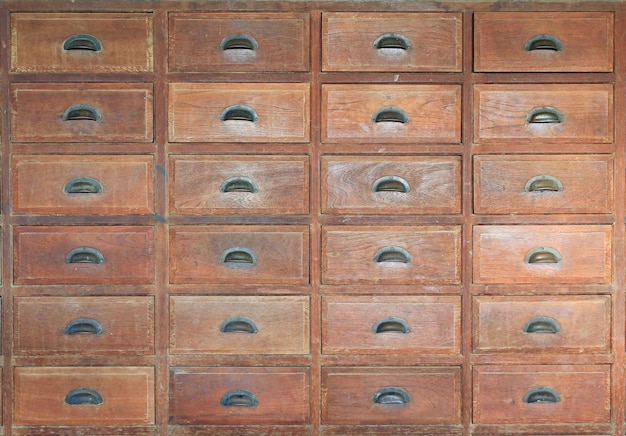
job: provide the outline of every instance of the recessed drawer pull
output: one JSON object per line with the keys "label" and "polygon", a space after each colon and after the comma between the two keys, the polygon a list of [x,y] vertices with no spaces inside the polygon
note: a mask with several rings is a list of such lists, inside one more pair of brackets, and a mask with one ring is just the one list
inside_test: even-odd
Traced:
{"label": "recessed drawer pull", "polygon": [[525,257],[525,262],[529,264],[543,264],[547,263],[552,264],[559,263],[562,261],[562,257],[560,253],[555,249],[548,247],[542,247],[531,250],[527,253]]}
{"label": "recessed drawer pull", "polygon": [[88,388],[79,388],[71,391],[66,395],[65,399],[65,403],[69,405],[99,405],[103,403],[103,399],[102,395],[95,390]]}
{"label": "recessed drawer pull", "polygon": [[97,194],[102,193],[102,186],[100,182],[95,179],[88,177],[82,177],[73,179],[67,182],[64,188],[64,192],[68,194]]}
{"label": "recessed drawer pull", "polygon": [[380,249],[375,255],[373,260],[377,263],[390,262],[405,263],[410,263],[412,259],[409,253],[404,249],[400,247],[392,246],[388,246]]}
{"label": "recessed drawer pull", "polygon": [[220,259],[222,263],[229,264],[248,264],[255,265],[257,262],[257,255],[251,250],[247,248],[243,247],[233,247],[228,249],[223,252]]}
{"label": "recessed drawer pull", "polygon": [[234,105],[226,108],[221,112],[220,119],[223,121],[241,121],[254,122],[258,121],[258,116],[255,110],[247,106],[243,105]]}
{"label": "recessed drawer pull", "polygon": [[525,47],[526,51],[546,50],[557,51],[561,51],[563,48],[561,41],[557,38],[551,35],[544,34],[540,34],[532,37],[526,42]]}
{"label": "recessed drawer pull", "polygon": [[243,390],[231,390],[222,396],[220,403],[223,406],[248,407],[253,407],[258,405],[258,401],[255,395],[249,391]]}
{"label": "recessed drawer pull", "polygon": [[539,175],[541,176],[536,176],[528,180],[523,191],[528,192],[558,192],[563,190],[563,186],[562,182],[555,177],[548,175]]}
{"label": "recessed drawer pull", "polygon": [[103,333],[103,329],[100,323],[94,319],[88,318],[77,318],[67,323],[64,329],[64,335],[72,335],[81,334],[98,335]]}
{"label": "recessed drawer pull", "polygon": [[232,192],[243,192],[254,193],[258,192],[258,185],[251,179],[246,177],[242,177],[238,176],[229,178],[222,183],[219,190],[223,193]]}
{"label": "recessed drawer pull", "polygon": [[550,334],[556,334],[560,332],[560,326],[558,322],[554,319],[550,317],[539,316],[532,319],[526,322],[522,330],[527,333]]}
{"label": "recessed drawer pull", "polygon": [[224,333],[248,333],[253,334],[258,332],[258,328],[255,322],[249,318],[243,317],[230,317],[223,322],[220,327],[220,331]]}
{"label": "recessed drawer pull", "polygon": [[408,193],[410,190],[410,186],[408,182],[404,179],[400,177],[396,176],[387,176],[379,178],[375,181],[372,187],[372,192],[395,192]]}
{"label": "recessed drawer pull", "polygon": [[560,395],[553,389],[549,387],[534,387],[526,392],[523,398],[524,403],[532,404],[535,403],[557,403],[561,401]]}
{"label": "recessed drawer pull", "polygon": [[377,49],[397,49],[406,50],[410,49],[412,45],[409,39],[405,36],[401,34],[393,33],[385,33],[376,38],[373,43],[373,47]]}
{"label": "recessed drawer pull", "polygon": [[100,264],[104,262],[104,258],[101,252],[94,248],[88,247],[78,247],[69,252],[66,256],[66,263],[70,264],[75,263],[79,263]]}
{"label": "recessed drawer pull", "polygon": [[372,400],[375,404],[388,405],[402,405],[410,403],[410,397],[407,391],[401,388],[395,387],[386,387],[381,389],[380,389],[373,394]]}
{"label": "recessed drawer pull", "polygon": [[98,52],[102,50],[102,45],[100,41],[95,36],[87,34],[77,34],[69,37],[64,41],[63,46],[63,50],[68,51],[78,50],[85,51],[91,51]]}
{"label": "recessed drawer pull", "polygon": [[397,333],[401,333],[405,334],[410,332],[411,330],[407,322],[401,318],[393,317],[387,317],[379,320],[373,325],[372,330],[375,334],[390,332]]}
{"label": "recessed drawer pull", "polygon": [[555,124],[562,123],[564,118],[563,114],[557,109],[552,107],[538,107],[529,112],[527,116],[527,123],[532,124]]}
{"label": "recessed drawer pull", "polygon": [[74,105],[66,109],[62,116],[62,121],[98,121],[101,119],[101,115],[99,111],[95,108],[89,105],[79,104],[78,105]]}
{"label": "recessed drawer pull", "polygon": [[373,115],[371,119],[375,123],[392,122],[405,124],[409,122],[409,118],[407,114],[403,109],[395,107],[389,106],[378,109]]}
{"label": "recessed drawer pull", "polygon": [[258,43],[255,38],[250,35],[246,34],[233,34],[228,36],[227,36],[221,41],[219,46],[220,50],[224,51],[229,50],[258,50]]}

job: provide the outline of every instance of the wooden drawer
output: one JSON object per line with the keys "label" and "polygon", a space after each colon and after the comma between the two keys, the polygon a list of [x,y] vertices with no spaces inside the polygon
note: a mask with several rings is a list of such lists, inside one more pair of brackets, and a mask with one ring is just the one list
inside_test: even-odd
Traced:
{"label": "wooden drawer", "polygon": [[523,296],[518,297],[484,296],[474,297],[473,316],[473,352],[484,353],[496,352],[577,353],[609,353],[611,348],[611,296]]}
{"label": "wooden drawer", "polygon": [[135,13],[114,14],[108,13],[70,13],[66,14],[46,13],[12,13],[11,18],[11,72],[70,72],[107,73],[118,72],[127,73],[148,72],[153,70],[153,14]]}
{"label": "wooden drawer", "polygon": [[460,328],[461,299],[457,296],[432,297],[428,296],[404,296],[400,297],[384,296],[363,297],[325,296],[322,301],[322,353],[327,354],[402,354],[406,353],[427,354],[460,354],[461,333]]}
{"label": "wooden drawer", "polygon": [[370,156],[364,157],[322,156],[322,209],[325,214],[443,214],[460,213],[461,167],[461,160],[459,156],[426,157],[422,156]]}
{"label": "wooden drawer", "polygon": [[175,283],[304,284],[309,283],[309,228],[304,226],[220,226],[179,226],[170,228],[170,282]]}
{"label": "wooden drawer", "polygon": [[19,425],[140,425],[153,424],[155,419],[154,404],[154,369],[147,367],[16,367],[14,371],[15,378],[14,405],[14,424]]}
{"label": "wooden drawer", "polygon": [[154,158],[150,156],[53,155],[13,155],[11,164],[12,198],[13,212],[17,214],[78,214],[101,215],[154,214]]}
{"label": "wooden drawer", "polygon": [[355,143],[460,143],[461,87],[456,85],[370,85],[362,84],[338,85],[322,85],[322,140],[326,142]]}
{"label": "wooden drawer", "polygon": [[153,142],[153,95],[152,84],[134,83],[130,84],[122,83],[16,83],[11,86],[11,140],[15,142],[37,143],[42,142],[73,142],[80,143],[103,142]]}
{"label": "wooden drawer", "polygon": [[601,423],[610,421],[610,365],[571,365],[567,366],[547,365],[523,365],[518,366],[473,366],[473,423],[498,424],[576,423]]}
{"label": "wooden drawer", "polygon": [[612,155],[483,155],[474,157],[474,213],[497,214],[594,213],[609,213],[613,211],[614,167],[614,160]]}
{"label": "wooden drawer", "polygon": [[276,425],[287,424],[304,424],[309,422],[309,369],[296,367],[257,367],[253,368],[235,367],[225,368],[209,367],[207,368],[171,368],[170,373],[170,424],[206,424],[239,425],[270,424]]}
{"label": "wooden drawer", "polygon": [[184,71],[195,72],[210,71],[231,72],[254,71],[262,72],[279,71],[309,71],[309,18],[307,13],[197,13],[172,13],[169,17],[169,71]]}
{"label": "wooden drawer", "polygon": [[220,156],[181,155],[170,157],[170,174],[173,174],[173,181],[170,185],[170,209],[173,213],[201,215],[217,214],[306,214],[309,210],[309,158],[304,156]]}
{"label": "wooden drawer", "polygon": [[474,283],[501,283],[572,284],[597,284],[610,283],[612,279],[612,228],[608,225],[485,225],[474,227],[473,261],[474,262]]}
{"label": "wooden drawer", "polygon": [[202,297],[172,296],[170,300],[170,353],[175,354],[219,353],[228,354],[309,354],[309,298],[305,296],[282,296],[240,297],[218,296]]}
{"label": "wooden drawer", "polygon": [[154,353],[154,299],[150,297],[109,297],[100,296],[71,298],[59,297],[15,297],[14,302],[13,320],[14,330],[14,353],[19,355],[100,354],[148,355]]}
{"label": "wooden drawer", "polygon": [[270,142],[277,143],[309,141],[310,108],[310,93],[309,84],[299,83],[174,83],[169,85],[169,140],[173,142]]}
{"label": "wooden drawer", "polygon": [[14,228],[14,283],[21,284],[149,284],[154,283],[154,228],[144,226],[19,226]]}
{"label": "wooden drawer", "polygon": [[554,142],[582,144],[589,143],[613,143],[613,86],[608,84],[478,84],[474,86],[474,142],[500,142],[505,141],[547,143]]}
{"label": "wooden drawer", "polygon": [[462,14],[452,13],[322,13],[322,70],[329,71],[438,71],[452,72],[461,71],[462,39]]}
{"label": "wooden drawer", "polygon": [[491,12],[474,13],[474,65],[476,71],[510,72],[514,71],[527,72],[608,72],[613,70],[613,14],[609,12],[519,12],[515,13]]}
{"label": "wooden drawer", "polygon": [[461,372],[459,367],[381,367],[377,368],[367,367],[322,367],[322,424],[375,424],[384,425],[453,424],[460,423],[461,407]]}
{"label": "wooden drawer", "polygon": [[420,226],[387,227],[325,226],[322,230],[322,283],[327,284],[455,284],[460,283],[460,248],[461,244],[460,227]]}

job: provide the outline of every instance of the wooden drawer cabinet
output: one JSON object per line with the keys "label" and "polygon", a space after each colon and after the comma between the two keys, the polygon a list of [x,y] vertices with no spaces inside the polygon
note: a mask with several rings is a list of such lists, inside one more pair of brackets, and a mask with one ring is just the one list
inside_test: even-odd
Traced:
{"label": "wooden drawer cabinet", "polygon": [[170,376],[170,423],[175,424],[210,424],[255,425],[272,423],[285,424],[303,424],[309,422],[309,372],[307,368],[286,367],[246,368],[242,366],[229,368],[172,368]]}
{"label": "wooden drawer cabinet", "polygon": [[12,13],[11,18],[11,71],[20,73],[31,72],[74,72],[89,73],[118,72],[127,73],[148,72],[153,70],[153,54],[154,38],[152,13],[71,13],[67,14],[49,13]]}
{"label": "wooden drawer cabinet", "polygon": [[155,419],[154,402],[154,368],[130,367],[17,367],[14,374],[16,398],[15,397],[14,420],[17,425],[88,426],[139,425],[153,424]]}
{"label": "wooden drawer cabinet", "polygon": [[328,12],[322,15],[322,70],[328,71],[461,71],[462,37],[462,19],[460,14],[446,13],[395,13],[397,14]]}

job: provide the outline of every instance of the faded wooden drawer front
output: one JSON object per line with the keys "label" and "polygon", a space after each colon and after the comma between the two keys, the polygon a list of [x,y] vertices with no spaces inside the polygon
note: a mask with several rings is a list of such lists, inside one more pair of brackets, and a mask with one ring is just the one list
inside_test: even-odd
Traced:
{"label": "faded wooden drawer front", "polygon": [[172,13],[169,20],[169,67],[171,71],[188,71],[192,72],[213,71],[227,71],[231,72],[254,71],[262,72],[277,71],[309,71],[309,15],[304,13]]}
{"label": "faded wooden drawer front", "polygon": [[474,15],[474,49],[475,53],[474,64],[476,71],[509,72],[513,71],[528,72],[607,72],[613,71],[613,14],[609,12],[552,13],[548,12],[479,12]]}
{"label": "faded wooden drawer front", "polygon": [[14,228],[14,283],[19,284],[150,284],[154,282],[154,231],[153,227],[135,226],[23,226]]}
{"label": "faded wooden drawer front", "polygon": [[611,414],[610,403],[610,365],[576,365],[560,366],[556,365],[486,366],[473,366],[473,419],[475,423],[501,424],[574,423],[596,423],[609,422]]}
{"label": "faded wooden drawer front", "polygon": [[146,367],[16,367],[14,371],[15,390],[14,423],[18,425],[66,425],[70,426],[83,425],[142,425],[153,424],[155,419],[154,402],[155,398],[154,369]]}
{"label": "faded wooden drawer front", "polygon": [[610,84],[478,84],[474,88],[474,142],[497,142],[512,141],[524,143],[531,142],[542,144],[552,142],[582,144],[591,143],[613,143],[613,88]]}
{"label": "faded wooden drawer front", "polygon": [[322,156],[322,207],[325,214],[398,214],[461,213],[461,160],[458,156],[446,157],[434,157],[412,156],[402,157],[388,156],[382,157],[372,156],[364,157]]}
{"label": "faded wooden drawer front", "polygon": [[322,141],[336,143],[382,143],[460,143],[461,87],[456,85],[373,85],[365,84],[330,85],[322,85]]}
{"label": "faded wooden drawer front", "polygon": [[294,367],[266,367],[260,368],[228,367],[210,367],[206,368],[171,368],[170,373],[170,424],[220,424],[224,425],[285,424],[304,424],[309,422],[309,369]]}
{"label": "faded wooden drawer front", "polygon": [[396,367],[323,367],[322,372],[322,424],[376,424],[381,425],[450,424],[459,423],[461,418],[461,370],[456,367],[422,367],[418,368]]}
{"label": "faded wooden drawer front", "polygon": [[474,344],[474,352],[483,353],[501,352],[568,353],[609,353],[611,348],[611,296],[509,296],[505,297],[495,296],[478,296],[474,298],[473,318],[474,330],[473,334]]}
{"label": "faded wooden drawer front", "polygon": [[324,296],[322,302],[322,353],[327,354],[387,354],[410,353],[433,354],[460,354],[461,332],[460,328],[461,298],[456,296],[435,297],[425,296],[386,297],[380,296],[366,297]]}
{"label": "faded wooden drawer front", "polygon": [[17,214],[78,214],[101,215],[143,214],[154,214],[154,158],[150,156],[120,156],[112,155],[104,156],[82,155],[15,155],[12,159],[12,202],[13,212]]}
{"label": "faded wooden drawer front", "polygon": [[169,140],[175,142],[273,142],[277,143],[309,141],[310,121],[309,104],[310,95],[309,85],[300,83],[174,83],[169,85]]}
{"label": "faded wooden drawer front", "polygon": [[170,229],[170,283],[177,283],[306,284],[309,280],[309,228],[301,226],[178,226]]}
{"label": "faded wooden drawer front", "polygon": [[154,299],[150,297],[98,297],[15,297],[14,302],[14,353],[22,355],[91,354],[124,354],[145,355],[154,353]]}
{"label": "faded wooden drawer front", "polygon": [[173,174],[173,181],[170,186],[170,209],[173,213],[198,215],[212,214],[306,214],[309,210],[309,158],[302,156],[217,156],[182,155],[170,157],[170,174]]}
{"label": "faded wooden drawer front", "polygon": [[452,72],[461,70],[462,37],[462,14],[450,13],[407,13],[397,14],[328,12],[322,15],[322,69],[326,71],[443,71]]}
{"label": "faded wooden drawer front", "polygon": [[11,18],[11,71],[20,73],[31,72],[129,73],[148,72],[153,70],[153,23],[152,14],[146,13],[71,13],[67,14],[45,13],[12,13]]}
{"label": "faded wooden drawer front", "polygon": [[76,142],[80,143],[99,142],[153,142],[153,95],[152,84],[135,83],[131,84],[119,83],[94,84],[90,83],[20,83],[11,85],[11,139],[15,142],[35,143],[46,142]]}
{"label": "faded wooden drawer front", "polygon": [[175,354],[220,353],[229,354],[309,354],[309,298],[302,296],[293,297],[289,296],[231,297],[223,296],[197,297],[173,296],[170,300],[170,353]]}
{"label": "faded wooden drawer front", "polygon": [[474,157],[474,211],[478,213],[491,214],[530,213],[534,214],[557,213],[609,213],[613,211],[614,169],[614,160],[612,155],[482,155]]}
{"label": "faded wooden drawer front", "polygon": [[327,284],[383,284],[455,284],[460,282],[460,228],[453,226],[448,227],[426,226],[386,227],[382,229],[376,227],[338,226],[327,226],[322,229],[322,283]]}
{"label": "faded wooden drawer front", "polygon": [[612,228],[608,225],[499,225],[487,226],[474,226],[474,283],[502,283],[513,284],[517,283],[556,284],[604,284],[612,282]]}

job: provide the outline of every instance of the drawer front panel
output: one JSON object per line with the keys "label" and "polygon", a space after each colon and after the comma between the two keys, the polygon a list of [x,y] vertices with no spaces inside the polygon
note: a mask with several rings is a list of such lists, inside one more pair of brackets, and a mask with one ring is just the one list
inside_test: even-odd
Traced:
{"label": "drawer front panel", "polygon": [[169,140],[175,142],[309,142],[310,117],[309,108],[310,91],[308,84],[294,83],[253,84],[237,83],[175,83],[169,85]]}
{"label": "drawer front panel", "polygon": [[223,368],[214,367],[210,368],[172,368],[170,374],[170,424],[252,425],[257,424],[304,424],[309,422],[309,369],[293,367],[269,368],[245,368],[239,367]]}
{"label": "drawer front panel", "polygon": [[496,142],[514,140],[520,142],[534,142],[539,143],[554,142],[582,144],[587,143],[613,143],[613,87],[609,84],[521,84],[480,84],[474,86],[475,113],[474,138],[475,142]]}
{"label": "drawer front panel", "polygon": [[126,84],[122,83],[110,84],[47,83],[41,84],[21,83],[11,85],[11,139],[15,142],[35,143],[46,142],[76,142],[80,143],[99,142],[153,142],[153,95],[152,84]]}
{"label": "drawer front panel", "polygon": [[15,155],[12,159],[12,202],[13,212],[17,214],[82,214],[99,215],[150,214],[154,213],[154,160],[152,156],[106,156],[66,155],[62,156],[30,155]]}
{"label": "drawer front panel", "polygon": [[14,424],[19,425],[145,425],[155,423],[154,394],[155,388],[153,368],[135,367],[19,367],[15,370],[15,397]]}
{"label": "drawer front panel", "polygon": [[40,13],[12,13],[11,18],[11,71],[20,73],[29,72],[74,72],[103,73],[118,72],[127,73],[148,72],[153,70],[153,23],[152,14],[139,14],[78,13],[64,14]]}
{"label": "drawer front panel", "polygon": [[353,227],[327,226],[322,229],[322,283],[327,284],[349,284],[353,283],[376,284],[453,284],[460,283],[460,227],[417,226],[377,228],[373,227]]}
{"label": "drawer front panel", "polygon": [[326,142],[391,143],[460,143],[460,117],[461,87],[454,85],[355,85],[322,85],[322,140]]}
{"label": "drawer front panel", "polygon": [[327,354],[400,354],[404,353],[441,354],[460,353],[461,332],[460,327],[461,299],[455,296],[437,297],[415,296],[391,297],[336,297],[324,296],[322,304],[322,353]]}
{"label": "drawer front panel", "polygon": [[145,355],[154,353],[154,299],[150,297],[98,297],[67,298],[59,297],[15,297],[14,302],[14,346],[16,354],[26,355],[87,354],[120,354]]}
{"label": "drawer front panel", "polygon": [[482,12],[474,14],[475,35],[474,44],[475,56],[474,63],[476,71],[509,72],[513,71],[528,72],[609,72],[613,70],[613,14],[608,12],[557,13],[543,12],[494,13]]}
{"label": "drawer front panel", "polygon": [[554,213],[609,213],[613,210],[614,168],[614,158],[609,155],[520,155],[508,156],[485,155],[474,157],[474,208],[476,213],[494,214],[527,213],[537,214]]}
{"label": "drawer front panel", "polygon": [[378,157],[374,156],[362,157],[322,156],[322,205],[324,213],[335,214],[401,214],[460,213],[461,209],[461,157],[396,157],[392,156]]}
{"label": "drawer front panel", "polygon": [[188,71],[192,72],[213,71],[257,71],[261,72],[276,71],[309,71],[309,16],[304,13],[213,13],[209,14],[195,13],[172,13],[169,20],[169,67],[171,71]]}
{"label": "drawer front panel", "polygon": [[612,228],[607,225],[547,225],[501,226],[474,226],[474,283],[485,283],[602,284],[612,282]]}
{"label": "drawer front panel", "polygon": [[611,348],[611,296],[575,296],[561,297],[529,296],[519,297],[479,296],[474,298],[473,318],[474,326],[473,339],[475,352],[486,353],[503,351],[549,353],[609,353]]}
{"label": "drawer front panel", "polygon": [[460,423],[461,373],[460,369],[455,367],[392,368],[324,367],[322,371],[322,424],[376,424],[380,425],[451,424]]}
{"label": "drawer front panel", "polygon": [[170,187],[170,210],[175,213],[184,214],[306,214],[309,210],[309,161],[308,157],[292,156],[174,156],[170,158],[170,172],[174,179]]}
{"label": "drawer front panel", "polygon": [[527,366],[475,366],[473,372],[473,415],[475,423],[498,424],[577,423],[601,423],[610,421],[610,365],[577,365],[563,366],[543,365]]}
{"label": "drawer front panel", "polygon": [[446,13],[405,13],[401,14],[345,13],[324,13],[322,17],[322,70],[330,71],[461,71],[462,35],[462,18],[460,14]]}
{"label": "drawer front panel", "polygon": [[14,228],[14,280],[16,284],[150,284],[154,282],[154,231],[153,227],[133,226],[83,226],[35,227],[26,226]]}
{"label": "drawer front panel", "polygon": [[170,283],[223,283],[276,284],[305,284],[309,282],[309,229],[303,226],[214,226],[192,227],[181,226],[170,229]]}
{"label": "drawer front panel", "polygon": [[309,354],[309,297],[275,297],[271,296],[253,297],[228,297],[224,296],[206,297],[190,297],[176,296],[170,298],[170,353],[175,354],[219,353],[226,354]]}

